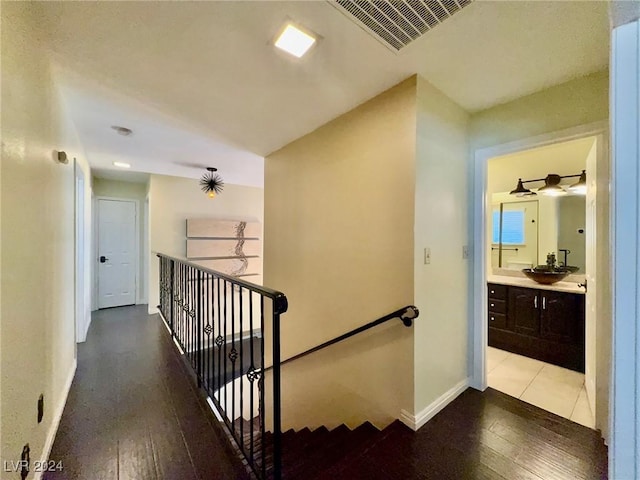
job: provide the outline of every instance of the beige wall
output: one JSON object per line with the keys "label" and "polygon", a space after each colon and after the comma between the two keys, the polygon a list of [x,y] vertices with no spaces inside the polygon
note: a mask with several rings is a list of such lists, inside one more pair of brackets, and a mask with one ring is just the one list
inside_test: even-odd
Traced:
{"label": "beige wall", "polygon": [[502,144],[568,128],[608,119],[608,72],[604,71],[585,76],[480,112],[472,114],[470,126],[472,152],[478,149]]}
{"label": "beige wall", "polygon": [[264,190],[260,188],[226,184],[222,193],[211,200],[199,189],[198,180],[159,175],[151,175],[148,188],[149,204],[149,232],[150,250],[148,279],[149,277],[149,313],[156,312],[159,300],[158,285],[158,262],[155,251],[178,257],[186,257],[186,218],[214,218],[222,220],[242,220],[263,222],[264,200]]}
{"label": "beige wall", "polygon": [[[32,461],[44,459],[53,439],[56,417],[61,413],[70,379],[75,367],[74,290],[74,156],[84,171],[87,189],[90,183],[89,171],[73,128],[69,123],[55,88],[44,46],[39,44],[33,3],[18,2],[2,4],[2,113],[1,216],[2,220],[1,241],[2,275],[0,317],[1,332],[0,349],[1,380],[0,456],[3,461],[18,461],[24,444],[30,443]],[[36,405],[41,392],[45,400],[44,422],[37,424]],[[61,165],[54,160],[53,150],[65,150],[71,159],[69,165]],[[1,478],[16,478],[16,474],[1,472]]]}
{"label": "beige wall", "polygon": [[[417,93],[417,130],[415,216],[415,303],[422,313],[415,326],[415,414],[420,418],[425,409],[447,392],[467,380],[468,318],[468,282],[469,260],[462,257],[463,246],[468,244],[468,230],[469,216],[467,211],[469,175],[468,158],[468,114],[424,79],[419,77]],[[424,247],[431,250],[431,264],[424,264]]]}
{"label": "beige wall", "polygon": [[[268,156],[265,163],[265,247],[264,280],[266,285],[284,292],[289,300],[289,310],[282,318],[282,354],[286,358],[346,332],[413,302],[413,248],[416,84],[415,76]],[[395,321],[283,367],[283,423],[285,428],[324,425],[333,426],[344,422],[354,426],[367,419],[381,426],[398,417],[401,409],[413,410],[413,331]]]}
{"label": "beige wall", "polygon": [[[147,184],[93,177],[93,191],[94,197],[107,197],[136,200],[138,204],[139,229],[138,234],[139,247],[138,270],[138,284],[136,288],[136,303],[144,303],[147,301],[146,294],[147,274],[145,260],[149,247],[145,245],[145,234],[144,236],[146,218],[145,217],[145,204],[147,192]],[[99,212],[96,204],[96,214],[94,218],[95,222],[99,221],[98,216]],[[97,289],[94,296],[97,303]],[[97,288],[97,276],[94,280]],[[94,224],[94,232],[98,231]],[[96,242],[98,237],[96,234]]]}

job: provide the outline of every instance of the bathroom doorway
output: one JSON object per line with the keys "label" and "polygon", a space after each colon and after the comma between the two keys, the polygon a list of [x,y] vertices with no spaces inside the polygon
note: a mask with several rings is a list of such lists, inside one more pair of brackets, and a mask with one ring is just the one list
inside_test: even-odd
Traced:
{"label": "bathroom doorway", "polygon": [[[608,239],[608,193],[606,189],[609,174],[606,153],[606,125],[592,125],[476,152],[476,198],[481,208],[475,208],[474,236],[481,240],[474,251],[474,377],[472,383],[477,388],[491,387],[586,426],[602,430],[605,435],[608,419],[608,363],[611,328],[606,260],[609,256]],[[574,270],[554,285],[542,285],[524,276],[523,270],[546,264],[548,259],[558,269]],[[543,186],[559,187],[546,195]]]}

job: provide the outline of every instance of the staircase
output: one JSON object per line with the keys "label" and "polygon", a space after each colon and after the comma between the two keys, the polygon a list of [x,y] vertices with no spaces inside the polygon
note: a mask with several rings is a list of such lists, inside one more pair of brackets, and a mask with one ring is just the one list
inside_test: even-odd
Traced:
{"label": "staircase", "polygon": [[[330,430],[323,426],[313,430],[306,428],[297,431],[289,430],[282,433],[282,479],[287,480],[307,480],[336,479],[342,478],[341,473],[364,454],[382,441],[387,442],[406,437],[414,432],[397,420],[382,430],[367,422],[352,430],[344,424]],[[272,479],[272,436],[271,432],[266,432],[264,453],[266,473],[266,478]],[[244,431],[248,431],[251,425],[251,421],[244,421]],[[245,433],[245,439],[249,444],[249,433]],[[258,453],[259,463],[262,456]]]}

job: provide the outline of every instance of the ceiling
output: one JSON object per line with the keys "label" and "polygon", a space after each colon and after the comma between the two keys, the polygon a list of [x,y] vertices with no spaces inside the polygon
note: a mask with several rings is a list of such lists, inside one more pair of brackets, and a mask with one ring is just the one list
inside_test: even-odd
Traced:
{"label": "ceiling", "polygon": [[[415,41],[396,55],[341,12],[324,1],[212,2],[40,2],[41,24],[53,52],[61,88],[92,166],[109,170],[113,160],[127,158],[134,170],[197,177],[207,165],[217,166],[227,182],[261,186],[264,157],[417,72],[470,112],[477,111],[607,67],[609,50],[608,2],[477,1]],[[288,18],[322,37],[308,55],[298,60],[274,48],[270,41]],[[118,137],[109,126],[122,125],[135,131],[131,137]]]}

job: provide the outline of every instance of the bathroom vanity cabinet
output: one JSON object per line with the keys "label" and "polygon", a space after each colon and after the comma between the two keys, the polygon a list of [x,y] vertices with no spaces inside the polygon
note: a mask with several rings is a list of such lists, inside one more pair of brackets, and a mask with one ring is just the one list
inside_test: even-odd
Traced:
{"label": "bathroom vanity cabinet", "polygon": [[540,360],[580,372],[584,372],[584,363],[585,297],[581,294],[488,283],[488,342],[490,346]]}

